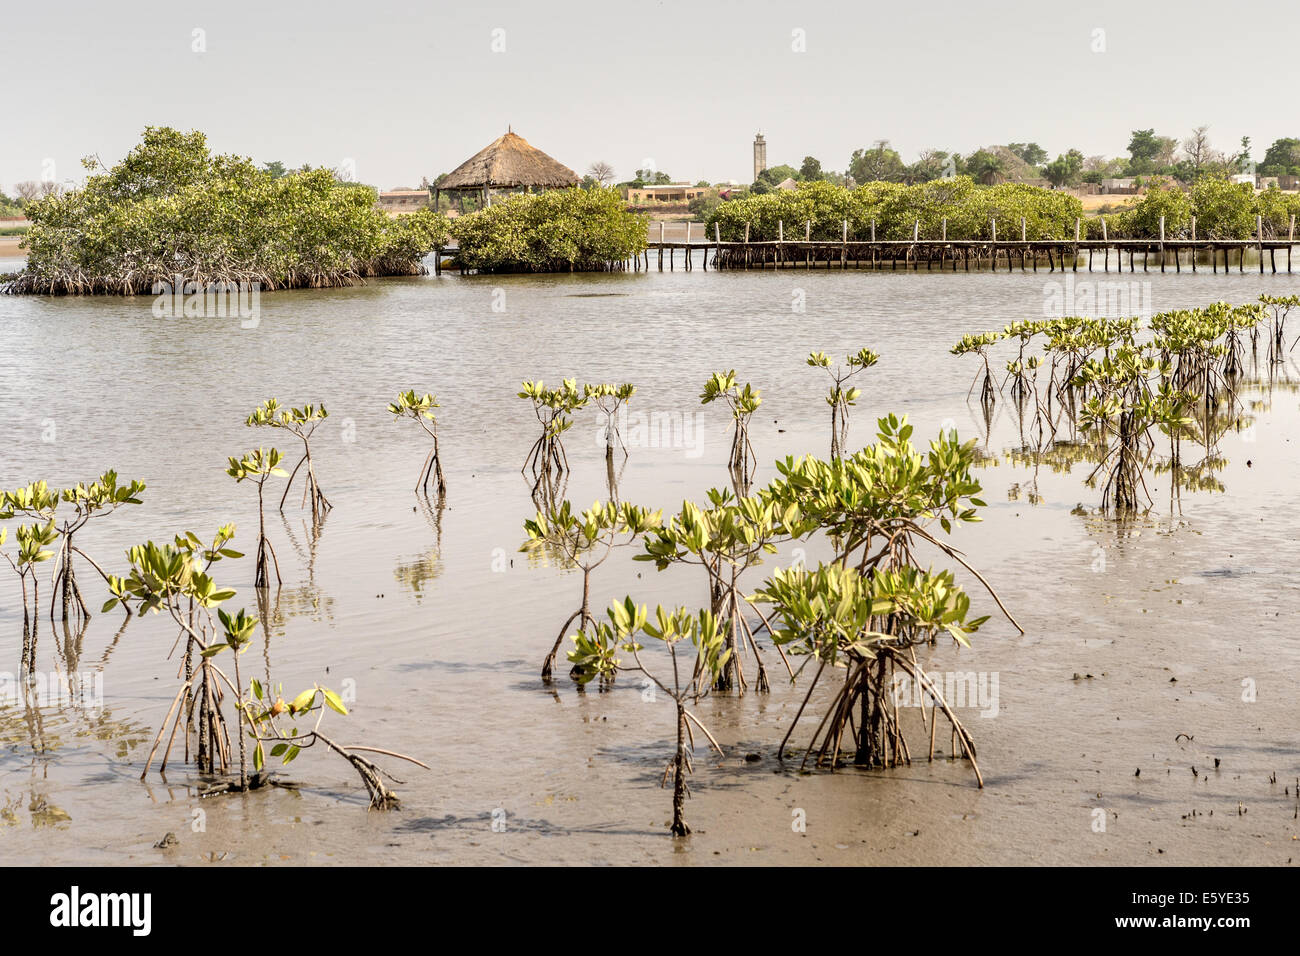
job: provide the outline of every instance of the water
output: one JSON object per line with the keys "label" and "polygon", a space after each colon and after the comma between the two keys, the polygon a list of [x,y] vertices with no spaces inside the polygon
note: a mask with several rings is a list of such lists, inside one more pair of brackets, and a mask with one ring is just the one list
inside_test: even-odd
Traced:
{"label": "water", "polygon": [[[1222,440],[1224,491],[1187,494],[1172,515],[1164,475],[1153,479],[1156,514],[1123,527],[1093,514],[1100,494],[1083,484],[1084,469],[1037,475],[1038,504],[1027,498],[1032,475],[1001,453],[1019,443],[1011,410],[1000,407],[987,447],[985,522],[959,531],[956,542],[999,591],[1027,633],[994,619],[969,649],[935,648],[927,667],[998,675],[997,717],[960,711],[978,745],[983,791],[964,762],[926,761],[919,722],[909,733],[918,762],[900,771],[800,775],[774,755],[805,688],[706,701],[702,711],[727,756],[697,752],[688,842],[669,839],[670,792],[658,788],[673,734],[670,704],[646,701],[631,674],[606,693],[540,683],[540,662],[582,593],[580,576],[517,553],[534,506],[519,472],[537,425],[517,386],[529,378],[634,381],[633,410],[692,422],[702,439],[671,447],[633,447],[619,485],[622,499],[671,511],[724,481],[730,427],[724,409],[697,404],[707,374],[732,367],[764,392],[751,432],[767,481],[776,457],[828,450],[823,374],[802,364],[812,348],[839,356],[867,345],[882,354],[852,415],[852,443],[869,442],[875,415],[906,412],[924,437],[951,419],[964,434],[982,434],[983,420],[965,401],[975,363],[947,354],[960,334],[1042,314],[1047,275],[682,272],[672,274],[382,280],[356,289],[265,294],[257,330],[232,320],[154,319],[149,300],[0,298],[0,485],[87,480],[109,467],[149,483],[143,504],[98,521],[78,537],[81,548],[119,573],[127,545],[236,521],[239,547],[253,551],[254,492],[223,474],[227,456],[288,437],[244,428],[243,419],[262,398],[325,403],[331,412],[313,444],[320,481],[335,507],[314,540],[295,502],[269,525],[284,575],[268,641],[259,636],[243,667],[295,691],[314,682],[356,693],[350,717],[326,717],[338,739],[412,753],[434,771],[394,764],[403,810],[369,814],[356,775],[333,756],[306,752],[283,773],[299,786],[201,800],[188,767],[139,780],[151,741],[177,687],[172,628],[157,616],[122,627],[120,612],[96,613],[81,638],[41,631],[40,669],[101,676],[104,710],[0,702],[0,858],[5,862],[394,862],[1289,863],[1300,827],[1295,815],[1294,674],[1300,653],[1289,619],[1297,605],[1297,394],[1285,381],[1245,397],[1261,406],[1254,429]],[[412,492],[427,446],[413,423],[393,423],[384,406],[400,388],[437,393],[449,497],[442,516],[421,513]],[[621,551],[593,576],[595,608],[621,597],[697,605],[707,598],[695,568],[658,573]],[[1148,275],[1155,310],[1297,291],[1288,276]],[[585,411],[567,437],[571,499],[584,506],[606,492],[595,413]],[[0,576],[0,669],[18,670],[21,611],[12,575]],[[241,591],[232,605],[254,607],[251,559],[221,564],[219,579]],[[85,566],[79,576],[95,612],[105,596]],[[170,830],[180,846],[152,848]],[[816,721],[795,732],[804,745]]]}

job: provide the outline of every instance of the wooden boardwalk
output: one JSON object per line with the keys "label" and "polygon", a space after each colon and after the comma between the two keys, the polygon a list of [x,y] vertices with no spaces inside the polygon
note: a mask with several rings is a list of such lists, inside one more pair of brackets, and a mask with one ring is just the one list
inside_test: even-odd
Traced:
{"label": "wooden boardwalk", "polygon": [[1163,220],[1160,239],[1122,239],[1105,237],[1098,239],[1082,238],[1082,222],[1077,220],[1074,239],[1024,239],[1025,225],[1021,222],[1021,238],[999,239],[995,220],[988,239],[921,238],[918,223],[910,240],[884,240],[873,237],[864,239],[849,236],[848,223],[843,223],[840,241],[811,239],[811,223],[805,223],[804,238],[785,238],[783,223],[778,223],[778,239],[758,241],[722,241],[716,223],[713,237],[706,236],[703,223],[677,223],[671,239],[664,223],[651,223],[648,250],[633,268],[651,269],[651,253],[656,253],[658,269],[675,270],[677,250],[683,251],[683,269],[695,268],[695,250],[704,250],[703,268],[734,269],[860,268],[882,270],[932,270],[969,271],[973,269],[1037,271],[1044,265],[1048,271],[1079,271],[1081,263],[1090,271],[1123,271],[1126,257],[1129,272],[1144,271],[1197,271],[1208,265],[1211,271],[1245,271],[1248,257],[1258,260],[1258,272],[1279,272],[1279,253],[1285,253],[1285,272],[1292,273],[1295,220],[1292,216],[1288,238],[1262,238],[1262,223],[1258,219],[1255,239],[1199,239],[1193,218],[1190,237],[1164,238]]}

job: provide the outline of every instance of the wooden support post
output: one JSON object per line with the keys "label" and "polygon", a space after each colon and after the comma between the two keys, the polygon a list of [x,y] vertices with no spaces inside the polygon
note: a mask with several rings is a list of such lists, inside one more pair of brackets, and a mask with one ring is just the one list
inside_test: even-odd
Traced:
{"label": "wooden support post", "polygon": [[1072,270],[1077,273],[1078,257],[1078,246],[1080,239],[1081,221],[1077,216],[1076,218],[1074,244],[1072,251]]}
{"label": "wooden support post", "polygon": [[841,270],[847,269],[848,226],[848,221],[846,218],[842,223],[841,258]]}
{"label": "wooden support post", "polygon": [[1165,270],[1165,229],[1166,217],[1162,214],[1160,217],[1160,254],[1161,260],[1160,265],[1162,274]]}
{"label": "wooden support post", "polygon": [[659,271],[663,272],[664,248],[664,222],[660,219],[659,226],[658,264]]}
{"label": "wooden support post", "polygon": [[1101,218],[1104,258],[1104,271],[1108,273],[1109,255],[1109,249],[1107,223],[1104,214]]}
{"label": "wooden support post", "polygon": [[1196,252],[1197,254],[1196,239],[1196,216],[1191,216],[1191,236],[1192,244],[1191,251],[1192,253],[1191,258],[1192,270],[1195,274],[1197,270]]}
{"label": "wooden support post", "polygon": [[744,253],[744,265],[747,270],[751,262],[751,251],[749,247],[750,239],[750,223],[746,221],[744,235],[744,242],[745,246]]}
{"label": "wooden support post", "polygon": [[991,220],[991,263],[992,271],[996,273],[997,245],[997,232],[996,219],[994,216]]}
{"label": "wooden support post", "polygon": [[1261,275],[1264,271],[1263,248],[1262,223],[1262,216],[1257,214],[1257,238],[1259,261],[1259,271]]}

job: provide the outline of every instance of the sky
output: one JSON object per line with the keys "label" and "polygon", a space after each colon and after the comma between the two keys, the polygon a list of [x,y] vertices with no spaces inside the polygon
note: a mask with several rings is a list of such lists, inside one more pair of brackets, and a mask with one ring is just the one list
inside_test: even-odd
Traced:
{"label": "sky", "polygon": [[1257,160],[1275,138],[1300,134],[1300,119],[1287,103],[1296,78],[1286,39],[1300,29],[1300,6],[1234,7],[1194,0],[1177,3],[911,2],[716,0],[641,2],[408,2],[120,0],[47,0],[5,6],[0,21],[0,86],[10,107],[0,131],[0,188],[28,179],[81,180],[80,157],[94,153],[110,165],[128,152],[148,124],[203,130],[213,150],[298,165],[353,168],[357,179],[386,189],[417,184],[453,168],[510,128],[581,175],[594,160],[607,161],[624,180],[648,163],[679,181],[751,180],[753,135],[764,132],[770,166],[815,155],[826,169],[845,170],[853,150],[887,138],[909,163],[926,147],[967,153],[983,145],[1035,141],[1053,156],[1074,147],[1086,154],[1123,155],[1134,128],[1180,138],[1206,124],[1215,147],[1233,151],[1247,134]]}

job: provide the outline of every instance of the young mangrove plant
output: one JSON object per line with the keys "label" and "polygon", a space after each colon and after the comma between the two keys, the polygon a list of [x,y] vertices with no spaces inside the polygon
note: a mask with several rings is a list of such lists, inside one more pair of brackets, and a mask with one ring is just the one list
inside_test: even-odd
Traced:
{"label": "young mangrove plant", "polygon": [[[1,549],[0,553],[19,578],[23,603],[23,638],[20,671],[29,672],[35,668],[36,634],[36,619],[39,603],[39,590],[34,566],[53,557],[54,553],[50,548],[59,536],[53,520],[42,524],[18,525],[15,535],[19,549],[15,556]],[[0,528],[0,550],[7,540],[8,528]]]}
{"label": "young mangrove plant", "polygon": [[[686,776],[693,771],[694,729],[698,729],[721,756],[722,747],[693,710],[725,665],[730,654],[716,619],[708,610],[692,611],[680,608],[670,612],[659,606],[651,623],[644,606],[638,607],[628,598],[621,604],[615,602],[607,612],[608,621],[579,632],[573,639],[575,647],[568,655],[579,681],[586,683],[598,676],[607,677],[623,667],[616,655],[619,650],[632,655],[637,667],[624,669],[639,671],[674,702],[676,742],[674,752],[661,780],[661,787],[673,776],[673,817],[669,832],[679,838],[692,832],[684,820],[684,805],[689,792]],[[644,647],[637,640],[642,635],[662,643],[668,651],[671,667],[671,682],[646,668],[641,656]],[[690,652],[680,655],[677,648],[684,640],[690,643]]]}
{"label": "young mangrove plant", "polygon": [[620,427],[620,417],[637,388],[629,383],[618,384],[601,383],[584,385],[584,395],[587,401],[593,403],[604,417],[604,433],[607,462],[612,462],[615,447],[621,448],[625,458],[628,457],[628,449]]}
{"label": "young mangrove plant", "polygon": [[75,545],[75,535],[91,520],[109,514],[124,505],[140,505],[140,494],[146,489],[143,482],[134,479],[127,485],[119,485],[116,471],[109,470],[88,486],[81,483],[60,492],[60,501],[70,505],[74,512],[73,517],[62,521],[60,528],[60,545],[56,556],[50,613],[53,620],[55,600],[61,598],[61,619],[66,621],[76,613],[84,622],[90,615],[76,582],[73,553],[79,556],[107,581],[107,575],[98,564]]}
{"label": "young mangrove plant", "polygon": [[634,560],[653,562],[661,572],[674,564],[691,564],[703,567],[709,583],[710,611],[723,631],[728,656],[716,679],[715,690],[724,691],[736,689],[743,694],[748,687],[742,659],[746,644],[753,653],[757,670],[757,688],[761,693],[771,689],[766,668],[746,613],[753,609],[742,600],[741,578],[748,569],[763,562],[764,555],[775,554],[778,542],[805,531],[797,516],[797,508],[787,506],[780,510],[775,503],[754,497],[736,499],[729,491],[712,489],[708,492],[709,506],[706,510],[687,500],[679,513],[645,537],[645,553],[634,556]]}
{"label": "young mangrove plant", "polygon": [[989,350],[999,341],[1000,335],[995,332],[964,335],[960,341],[949,350],[952,355],[976,354],[981,362],[968,392],[968,399],[975,389],[976,385],[980,385],[980,402],[985,405],[991,405],[995,402],[996,387],[990,361]]}
{"label": "young mangrove plant", "polygon": [[10,492],[0,491],[0,520],[21,515],[42,524],[57,520],[56,514],[61,504],[70,505],[75,514],[58,525],[59,543],[51,585],[50,619],[54,619],[56,602],[62,596],[62,620],[74,618],[84,622],[90,615],[77,583],[72,558],[73,553],[79,555],[106,579],[106,575],[97,563],[75,545],[74,536],[90,520],[113,511],[123,504],[139,504],[138,494],[146,487],[138,481],[119,487],[116,473],[110,470],[89,486],[80,483],[74,487],[62,491],[50,488],[45,481],[38,481]]}
{"label": "young mangrove plant", "polygon": [[[190,701],[197,701],[197,745],[193,753],[200,774],[229,776],[236,760],[224,703],[227,693],[233,699],[238,743],[238,775],[204,792],[243,791],[262,785],[268,743],[271,755],[289,763],[303,749],[319,742],[348,760],[364,781],[372,808],[396,807],[397,799],[382,783],[381,770],[362,753],[379,753],[418,763],[407,756],[366,746],[341,746],[319,731],[325,707],[347,714],[340,696],[316,684],[287,703],[278,692],[271,702],[261,682],[253,678],[246,694],[240,674],[240,658],[250,645],[258,620],[242,609],[232,615],[219,606],[236,594],[233,590],[219,588],[205,569],[213,558],[199,547],[195,535],[178,536],[176,546],[147,542],[129,550],[130,573],[124,578],[112,577],[106,611],[118,602],[135,604],[136,613],[165,613],[174,621],[187,645],[187,657],[198,665],[187,673],[160,726],[142,772],[144,780],[161,748],[160,773],[164,773],[181,726],[185,727],[187,760],[192,722],[187,712]],[[317,711],[314,726],[303,735],[298,727],[282,728],[276,719],[287,713],[290,719],[307,716]],[[232,651],[232,675],[218,665],[219,654]],[[218,532],[216,543],[229,542],[228,528]],[[259,776],[250,779],[248,744],[252,743],[252,770]]]}
{"label": "young mangrove plant", "polygon": [[833,560],[813,571],[798,566],[772,575],[752,600],[773,604],[780,623],[772,640],[817,661],[817,672],[781,747],[781,752],[828,667],[844,669],[844,680],[815,733],[805,760],[815,753],[815,765],[836,766],[846,733],[853,745],[855,764],[887,768],[911,760],[895,704],[888,693],[897,671],[914,679],[947,716],[964,755],[974,760],[974,743],[917,662],[913,648],[946,632],[961,644],[986,618],[968,618],[969,601],[947,570],[921,570],[918,551],[927,546],[974,574],[1013,625],[1018,626],[986,581],[935,529],[949,533],[956,523],[978,521],[980,484],[971,475],[976,442],[959,443],[955,431],[940,435],[924,455],[911,444],[912,425],[892,415],[879,420],[878,441],[845,459],[826,461],[810,457],[777,463],[780,477],[759,494],[780,512],[796,508],[803,536],[822,533],[832,546]]}
{"label": "young mangrove plant", "polygon": [[587,404],[589,399],[578,387],[575,379],[565,379],[559,388],[546,388],[541,380],[524,382],[517,397],[531,401],[537,419],[543,432],[532,446],[520,473],[530,470],[534,477],[540,481],[541,476],[550,474],[552,470],[561,475],[569,472],[569,464],[563,447],[562,436],[572,425],[572,415]]}
{"label": "young mangrove plant", "polygon": [[1174,438],[1195,423],[1186,413],[1194,398],[1177,388],[1171,379],[1170,364],[1136,346],[1124,344],[1111,349],[1106,356],[1090,358],[1077,373],[1075,383],[1091,393],[1079,410],[1080,427],[1097,435],[1106,451],[1086,481],[1090,488],[1102,482],[1102,511],[1135,511],[1152,501],[1143,476],[1155,446],[1152,431],[1157,428]]}
{"label": "young mangrove plant", "polygon": [[584,512],[575,513],[568,500],[545,512],[539,510],[535,518],[524,523],[528,538],[519,550],[525,552],[547,551],[558,555],[563,564],[581,569],[583,580],[581,605],[565,622],[544,662],[541,674],[543,681],[550,682],[559,648],[576,620],[579,628],[595,624],[590,608],[591,575],[593,571],[607,560],[614,548],[629,545],[661,523],[661,513],[628,504],[596,503]]}
{"label": "young mangrove plant", "polygon": [[749,423],[753,414],[761,404],[761,391],[746,383],[742,386],[738,383],[735,370],[724,373],[715,372],[706,382],[700,397],[701,404],[706,405],[719,400],[724,401],[732,413],[734,424],[733,436],[728,462],[730,471],[737,486],[737,494],[744,496],[747,492],[757,458],[749,438]]}
{"label": "young mangrove plant", "polygon": [[[1300,306],[1300,295],[1280,296],[1270,296],[1262,294],[1257,301],[1268,310],[1270,319],[1268,358],[1273,363],[1279,363],[1284,360],[1285,336],[1285,324],[1290,311]],[[1300,342],[1300,335],[1290,348],[1295,349],[1296,342]]]}
{"label": "young mangrove plant", "polygon": [[417,493],[423,491],[427,497],[430,480],[434,480],[437,494],[441,499],[446,497],[446,484],[439,455],[439,441],[437,419],[433,410],[441,406],[430,392],[418,397],[413,389],[398,394],[397,401],[388,403],[387,409],[397,420],[408,418],[418,423],[431,440],[431,448],[426,458],[415,488]]}
{"label": "young mangrove plant", "polygon": [[261,404],[246,420],[248,427],[269,427],[283,429],[299,439],[303,447],[303,454],[290,474],[278,508],[283,512],[287,496],[300,469],[306,464],[306,472],[301,507],[310,507],[313,522],[319,521],[332,506],[321,490],[315,474],[310,444],[311,437],[319,425],[329,416],[324,405],[305,405],[300,408],[283,408],[274,397]]}
{"label": "young mangrove plant", "polygon": [[845,385],[849,379],[878,363],[879,355],[864,347],[854,354],[847,356],[845,365],[832,368],[829,356],[823,352],[811,352],[806,362],[810,366],[824,369],[833,383],[826,400],[831,409],[831,457],[838,458],[842,456],[847,446],[849,408],[855,405],[862,392],[857,387]]}
{"label": "young mangrove plant", "polygon": [[229,457],[226,472],[239,483],[248,480],[257,486],[259,533],[255,564],[254,588],[269,588],[269,571],[273,564],[278,585],[282,582],[278,561],[266,532],[264,498],[265,486],[270,477],[287,477],[287,472],[280,466],[282,454],[275,448],[267,449],[259,447],[246,453],[242,458]]}

